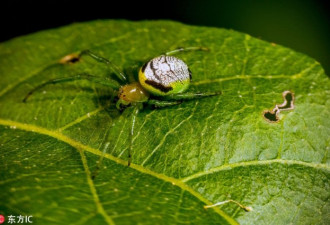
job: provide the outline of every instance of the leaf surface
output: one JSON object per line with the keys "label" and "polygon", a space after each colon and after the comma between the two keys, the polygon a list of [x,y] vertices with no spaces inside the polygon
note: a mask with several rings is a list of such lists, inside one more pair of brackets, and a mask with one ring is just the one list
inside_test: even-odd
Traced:
{"label": "leaf surface", "polygon": [[[117,21],[93,21],[41,32],[11,40],[0,45],[0,215],[32,215],[34,223],[39,224],[237,224],[330,224],[329,184],[330,82],[319,63],[308,57],[284,47],[262,41],[232,30],[190,26],[168,21],[149,21],[139,22]],[[210,52],[181,53],[177,55],[187,63],[194,75],[190,91],[198,92],[222,90],[222,95],[198,100],[184,102],[180,105],[161,109],[144,108],[137,116],[133,147],[132,167],[127,167],[131,110],[127,109],[122,113],[117,111],[112,100],[113,90],[85,81],[79,81],[49,86],[33,94],[26,104],[22,103],[23,97],[35,86],[50,79],[85,73],[106,77],[113,76],[107,67],[86,57],[73,64],[58,64],[59,60],[67,55],[89,49],[109,59],[127,74],[136,76],[138,68],[149,59],[181,46],[204,46],[210,48]],[[294,109],[281,112],[277,123],[270,123],[263,116],[264,110],[272,110],[276,104],[283,103],[282,93],[288,90],[295,94]],[[233,199],[255,210],[247,213],[232,203],[215,208],[204,210],[203,205]],[[102,168],[94,179],[90,178],[98,164]],[[103,155],[102,165],[97,163]]]}

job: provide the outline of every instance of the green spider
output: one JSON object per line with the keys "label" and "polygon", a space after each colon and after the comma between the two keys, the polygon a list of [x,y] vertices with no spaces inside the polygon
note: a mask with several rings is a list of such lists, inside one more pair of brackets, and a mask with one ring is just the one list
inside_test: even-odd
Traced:
{"label": "green spider", "polygon": [[75,76],[59,78],[47,81],[37,86],[28,93],[23,100],[24,103],[35,91],[40,89],[47,85],[72,81],[77,80],[86,80],[103,85],[118,91],[118,98],[116,104],[117,109],[121,111],[128,107],[134,107],[132,115],[130,134],[131,140],[128,152],[128,166],[130,166],[131,161],[132,143],[134,131],[135,120],[138,113],[146,105],[150,105],[159,108],[171,106],[179,104],[183,101],[212,96],[220,95],[222,91],[212,92],[194,93],[186,91],[189,87],[192,77],[191,72],[185,62],[178,58],[171,55],[185,51],[208,51],[208,48],[198,47],[189,47],[185,48],[179,48],[152,59],[146,63],[140,68],[138,76],[139,81],[129,83],[126,75],[115,65],[107,59],[97,55],[89,50],[82,51],[77,57],[69,56],[63,58],[64,62],[73,62],[78,60],[82,55],[86,55],[94,59],[99,62],[104,63],[112,69],[118,80],[108,78],[104,78],[86,74],[80,74]]}

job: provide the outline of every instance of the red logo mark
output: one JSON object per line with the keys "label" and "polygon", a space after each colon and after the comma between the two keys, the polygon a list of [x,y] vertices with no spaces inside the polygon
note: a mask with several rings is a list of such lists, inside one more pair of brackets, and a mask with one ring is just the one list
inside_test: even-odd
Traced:
{"label": "red logo mark", "polygon": [[5,217],[2,215],[0,215],[0,224],[1,224],[5,221]]}

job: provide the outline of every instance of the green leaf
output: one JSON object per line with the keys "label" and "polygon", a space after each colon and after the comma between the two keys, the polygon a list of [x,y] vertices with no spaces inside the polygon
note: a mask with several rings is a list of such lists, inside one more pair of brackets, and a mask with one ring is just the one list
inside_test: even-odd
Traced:
{"label": "green leaf", "polygon": [[[242,224],[330,224],[329,155],[330,117],[330,83],[321,66],[313,59],[284,47],[262,41],[232,30],[190,26],[168,21],[149,21],[139,22],[117,21],[92,21],[20,37],[0,44],[0,215],[32,215],[34,224],[236,224],[235,220]],[[129,146],[130,108],[121,113],[117,111],[111,98],[113,91],[99,85],[81,81],[51,85],[33,94],[26,104],[22,103],[24,96],[35,86],[50,79],[84,73],[107,77],[110,73],[106,66],[86,57],[73,64],[59,64],[58,61],[67,55],[89,49],[111,60],[127,73],[136,75],[138,67],[151,58],[181,46],[202,46],[210,48],[210,52],[195,52],[178,54],[189,66],[193,74],[193,82],[189,91],[222,91],[223,95],[185,102],[179,105],[162,109],[145,108],[136,118],[136,130],[133,140],[132,166],[127,168],[127,151]],[[263,112],[283,103],[282,92],[290,90],[295,97],[293,110],[281,111],[278,123],[270,123],[263,117]],[[232,203],[205,210],[205,205],[231,199],[253,208],[253,212],[246,212]],[[98,165],[103,165],[93,181],[91,175]],[[101,164],[97,163],[105,148],[106,153]]]}

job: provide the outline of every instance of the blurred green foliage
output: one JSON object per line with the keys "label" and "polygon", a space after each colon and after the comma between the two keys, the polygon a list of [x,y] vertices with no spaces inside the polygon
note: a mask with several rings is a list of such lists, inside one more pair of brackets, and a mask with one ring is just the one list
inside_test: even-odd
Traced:
{"label": "blurred green foliage", "polygon": [[[114,4],[110,1],[94,1],[93,3],[80,1],[79,2],[62,0],[42,2],[12,0],[6,1],[1,5],[2,12],[8,12],[0,14],[0,25],[2,32],[0,39],[1,42],[17,36],[77,22],[99,19],[153,20],[158,19],[166,19],[183,22],[187,24],[222,27],[241,31],[270,42],[274,42],[311,56],[321,63],[330,76],[330,30],[329,7],[326,0],[185,0],[177,1],[173,0],[159,1],[133,1],[128,4],[124,1],[118,1]],[[17,14],[17,5],[25,9]]]}
{"label": "blurred green foliage", "polygon": [[325,4],[320,1],[310,0],[235,0],[231,1],[203,0],[185,0],[178,3],[177,13],[183,22],[192,24],[222,27],[228,28],[247,33],[258,38],[286,46],[297,51],[302,52],[314,58],[322,64],[328,76],[330,75],[330,24]]}

